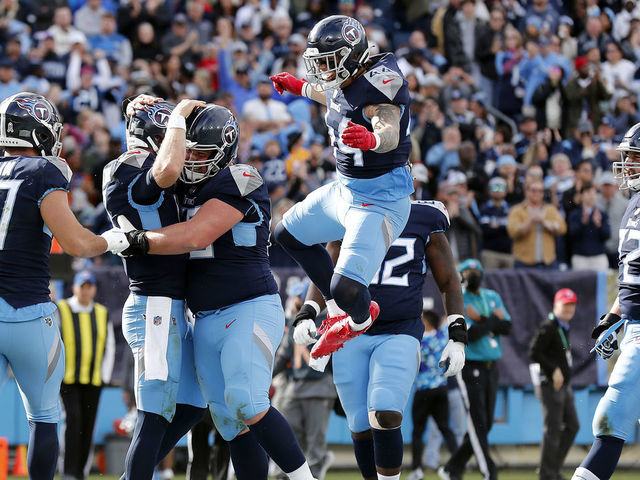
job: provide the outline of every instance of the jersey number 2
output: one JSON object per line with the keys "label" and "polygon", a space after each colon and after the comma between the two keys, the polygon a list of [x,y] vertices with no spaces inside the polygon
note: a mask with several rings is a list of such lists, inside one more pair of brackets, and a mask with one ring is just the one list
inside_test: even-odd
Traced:
{"label": "jersey number 2", "polygon": [[0,192],[6,192],[3,205],[0,211],[0,250],[3,250],[9,224],[16,199],[19,186],[20,186],[23,180],[6,180],[0,180]]}
{"label": "jersey number 2", "polygon": [[640,258],[640,248],[639,244],[640,240],[640,230],[621,228],[619,236],[619,254],[622,250],[622,245],[628,241],[636,241],[636,248],[627,253],[623,260],[623,265],[622,282],[629,284],[636,285],[640,284],[640,275],[634,275],[629,273],[629,263]]}
{"label": "jersey number 2", "polygon": [[393,276],[393,270],[394,268],[410,262],[414,259],[415,246],[416,238],[398,238],[393,242],[392,247],[399,247],[404,248],[405,253],[394,258],[383,262],[380,268],[375,274],[371,284],[379,283],[380,285],[401,286],[408,286],[408,281],[409,271],[400,276]]}

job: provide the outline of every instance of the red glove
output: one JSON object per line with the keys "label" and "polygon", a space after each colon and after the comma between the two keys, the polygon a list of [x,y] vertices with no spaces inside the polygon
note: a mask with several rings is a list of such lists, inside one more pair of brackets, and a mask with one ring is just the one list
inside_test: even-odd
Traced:
{"label": "red glove", "polygon": [[352,122],[348,122],[348,128],[344,129],[341,137],[344,144],[350,147],[359,149],[365,151],[376,148],[378,144],[378,140],[374,134],[366,129],[366,127],[356,124]]}
{"label": "red glove", "polygon": [[302,95],[302,89],[304,84],[307,80],[300,80],[288,73],[284,72],[270,77],[277,92],[281,95],[285,90],[295,95],[300,96]]}

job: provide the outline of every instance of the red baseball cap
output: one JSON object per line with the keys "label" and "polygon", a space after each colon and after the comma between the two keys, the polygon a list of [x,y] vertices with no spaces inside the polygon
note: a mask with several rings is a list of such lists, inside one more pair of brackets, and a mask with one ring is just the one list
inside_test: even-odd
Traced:
{"label": "red baseball cap", "polygon": [[573,303],[573,304],[577,303],[577,297],[576,293],[572,290],[568,288],[564,288],[557,291],[554,297],[554,303],[568,304]]}

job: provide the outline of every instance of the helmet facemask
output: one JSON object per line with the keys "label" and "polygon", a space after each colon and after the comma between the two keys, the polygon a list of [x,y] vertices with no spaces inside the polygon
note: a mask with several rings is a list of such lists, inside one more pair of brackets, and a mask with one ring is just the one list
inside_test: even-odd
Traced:
{"label": "helmet facemask", "polygon": [[[185,159],[184,166],[180,178],[185,184],[195,184],[214,176],[221,170],[218,164],[224,157],[224,153],[222,149],[216,145],[212,145],[210,149],[195,149],[195,142],[187,141],[187,149],[188,159]],[[202,160],[199,155],[193,160],[194,152],[201,152],[208,151],[210,156]]]}
{"label": "helmet facemask", "polygon": [[[614,176],[620,183],[619,190],[627,190],[640,191],[640,148],[622,146],[617,148],[620,152],[620,162],[614,162],[612,167]],[[635,154],[633,160],[629,154]]]}
{"label": "helmet facemask", "polygon": [[353,48],[344,46],[338,49],[328,52],[321,52],[316,48],[311,47],[307,48],[303,54],[303,58],[306,68],[308,81],[320,91],[325,91],[334,88],[339,88],[343,83],[357,72],[360,66],[368,60],[370,49],[366,49],[361,58],[357,61],[358,67],[351,71],[346,68],[345,64],[350,55],[352,55]]}

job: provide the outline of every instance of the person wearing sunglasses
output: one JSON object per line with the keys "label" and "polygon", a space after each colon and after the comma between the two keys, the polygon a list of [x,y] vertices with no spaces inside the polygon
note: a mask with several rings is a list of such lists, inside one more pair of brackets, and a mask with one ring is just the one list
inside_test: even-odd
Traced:
{"label": "person wearing sunglasses", "polygon": [[488,188],[489,200],[480,209],[480,215],[479,222],[482,229],[483,243],[482,258],[482,262],[485,267],[489,269],[498,268],[513,268],[514,262],[512,252],[512,241],[507,232],[507,221],[510,208],[509,204],[505,200],[507,193],[507,185],[505,180],[500,177],[494,177],[489,182]]}

